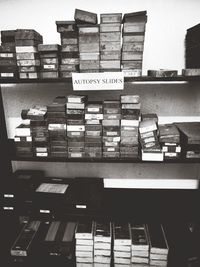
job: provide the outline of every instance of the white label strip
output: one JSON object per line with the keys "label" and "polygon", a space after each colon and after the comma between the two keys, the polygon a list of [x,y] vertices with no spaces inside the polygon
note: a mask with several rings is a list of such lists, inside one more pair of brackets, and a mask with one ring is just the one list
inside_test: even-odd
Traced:
{"label": "white label strip", "polygon": [[3,207],[4,210],[14,210],[14,207]]}
{"label": "white label strip", "polygon": [[45,213],[46,214],[50,213],[50,210],[40,210],[40,213]]}
{"label": "white label strip", "polygon": [[85,205],[76,205],[76,208],[79,209],[86,209],[88,207]]}
{"label": "white label strip", "polygon": [[0,53],[0,57],[3,58],[10,58],[14,57],[14,54],[12,53]]}
{"label": "white label strip", "polygon": [[4,194],[4,197],[7,198],[14,198],[14,195],[12,194]]}
{"label": "white label strip", "polygon": [[1,77],[14,77],[14,73],[1,73]]}
{"label": "white label strip", "polygon": [[107,72],[103,73],[72,73],[72,78],[73,90],[76,91],[82,91],[89,90],[87,91],[97,90],[101,90],[99,91],[106,90],[123,90],[124,88],[124,77],[122,72]]}

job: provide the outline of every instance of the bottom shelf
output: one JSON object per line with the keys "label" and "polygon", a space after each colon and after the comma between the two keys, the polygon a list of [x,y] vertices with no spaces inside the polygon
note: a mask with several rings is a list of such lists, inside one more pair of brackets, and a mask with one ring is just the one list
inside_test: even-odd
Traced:
{"label": "bottom shelf", "polygon": [[[200,259],[200,223],[195,221],[191,222],[176,221],[172,219],[171,222],[160,222],[155,221],[147,224],[146,228],[148,231],[147,238],[148,246],[146,251],[143,245],[143,250],[148,252],[149,264],[138,264],[134,263],[126,264],[116,264],[115,261],[121,261],[113,257],[120,258],[122,262],[127,260],[126,256],[117,257],[115,253],[117,250],[118,255],[125,255],[130,246],[131,255],[138,251],[133,245],[136,237],[129,235],[131,243],[127,243],[129,238],[127,240],[127,232],[118,239],[116,227],[120,224],[112,225],[111,233],[112,237],[110,245],[110,263],[103,263],[106,262],[104,255],[109,242],[95,241],[95,228],[91,233],[91,237],[87,230],[83,231],[78,238],[75,234],[78,228],[73,228],[72,233],[66,238],[65,234],[67,230],[66,226],[69,221],[73,222],[70,217],[65,221],[60,221],[56,220],[50,221],[39,221],[39,229],[35,224],[31,227],[32,219],[28,223],[18,218],[8,217],[3,217],[0,224],[1,234],[1,259],[2,266],[10,267],[17,266],[21,267],[44,266],[52,266],[62,267],[66,266],[73,267],[117,267],[121,266],[128,267],[146,267],[150,266],[185,267],[199,267]],[[92,255],[94,255],[95,248],[103,244],[102,253],[98,258],[102,258],[102,263],[95,263],[97,258],[94,256],[90,259],[87,257],[82,256],[82,259],[75,256],[78,250],[77,240],[81,240],[83,248],[86,250],[85,254],[88,254],[88,250],[92,247]],[[152,226],[159,227],[161,223],[167,246],[165,250],[162,243],[156,242],[152,235]],[[147,222],[138,222],[134,224],[137,229],[142,229],[140,226]],[[157,258],[155,265],[150,264],[150,260],[152,256]],[[20,247],[27,247],[27,253],[20,251]],[[15,247],[17,247],[16,256],[12,255]],[[32,231],[27,231],[27,224],[31,228],[32,227]],[[118,249],[113,245],[118,243]],[[75,224],[86,221],[82,221],[74,222]],[[142,262],[144,257],[139,257]],[[105,219],[104,224],[109,223]],[[130,233],[135,233],[132,229]],[[76,244],[74,238],[76,236]],[[142,238],[141,242],[145,242]],[[68,234],[71,232],[68,229]],[[79,263],[76,263],[78,258]],[[37,232],[35,235],[33,232]],[[167,260],[161,260],[165,258]],[[73,240],[72,242],[68,239]]]}

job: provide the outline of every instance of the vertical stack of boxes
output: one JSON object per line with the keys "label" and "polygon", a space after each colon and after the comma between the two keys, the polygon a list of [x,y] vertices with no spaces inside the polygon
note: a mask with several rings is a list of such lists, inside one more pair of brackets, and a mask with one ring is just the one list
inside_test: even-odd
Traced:
{"label": "vertical stack of boxes", "polygon": [[119,152],[120,142],[120,124],[121,114],[120,101],[116,100],[105,100],[103,103],[104,115],[102,123],[103,127],[103,157],[119,158],[120,154]]}
{"label": "vertical stack of boxes", "polygon": [[150,245],[150,263],[149,261],[150,266],[158,266],[167,267],[168,265],[168,255],[169,249],[168,244],[164,230],[162,225],[160,224],[154,223],[156,224],[148,224],[149,243]]}
{"label": "vertical stack of boxes", "polygon": [[27,265],[29,258],[28,256],[33,255],[34,252],[36,247],[36,241],[40,232],[41,227],[42,223],[41,221],[33,220],[29,220],[29,222],[24,225],[14,242],[10,250],[10,253],[12,261],[13,262],[18,265],[24,264]]}
{"label": "vertical stack of boxes", "polygon": [[6,31],[1,31],[1,37],[0,56],[0,78],[17,78],[18,76],[17,63],[16,58],[15,39],[15,31],[13,30],[10,30]]}
{"label": "vertical stack of boxes", "polygon": [[14,138],[16,155],[19,157],[32,157],[33,155],[33,150],[32,146],[33,146],[31,133],[30,124],[27,124],[23,123],[21,124],[15,128],[15,136]]}
{"label": "vertical stack of boxes", "polygon": [[66,266],[71,266],[74,262],[74,239],[76,226],[76,222],[70,221],[53,221],[49,222],[46,222],[44,234],[40,241],[42,249],[42,255],[44,260],[44,256],[45,254],[45,259],[44,264],[50,266],[54,266],[56,265],[61,266],[68,265]]}
{"label": "vertical stack of boxes", "polygon": [[111,261],[111,252],[112,232],[112,228],[111,223],[107,222],[102,223],[98,222],[95,222],[94,239],[94,265],[104,267],[110,267]]}
{"label": "vertical stack of boxes", "polygon": [[140,118],[140,107],[141,109],[140,97],[137,95],[122,95],[121,98],[121,134],[120,153],[120,157],[123,158],[137,158],[138,156],[138,148],[139,144],[138,137],[138,130]]}
{"label": "vertical stack of boxes", "polygon": [[114,223],[113,229],[114,233],[114,266],[121,266],[121,265],[129,267],[131,263],[131,237],[130,224],[128,223]]}
{"label": "vertical stack of boxes", "polygon": [[200,158],[200,134],[199,136],[200,130],[200,123],[198,122],[190,122],[186,123],[178,123],[176,124],[180,132],[180,138],[181,142],[182,154],[185,158]]}
{"label": "vertical stack of boxes", "polygon": [[[196,68],[196,72],[199,73],[200,63],[200,40],[199,36],[200,32],[200,24],[198,24],[194,26],[188,29],[187,28],[186,40],[185,45],[186,43],[186,68],[191,68],[194,73]],[[187,73],[191,70],[187,70],[182,72],[184,73],[182,74]]]}
{"label": "vertical stack of boxes", "polygon": [[79,70],[79,63],[78,42],[78,29],[76,24],[75,21],[56,21],[57,29],[61,36],[61,56],[60,73],[60,77],[63,78],[71,77],[73,72],[78,72]]}
{"label": "vertical stack of boxes", "polygon": [[94,257],[93,257],[94,237],[94,222],[92,221],[89,221],[85,222],[78,222],[78,223],[75,235],[76,243],[75,253],[76,255],[76,266],[79,267],[84,266],[81,264],[87,264],[88,267],[92,267],[93,265]]}
{"label": "vertical stack of boxes", "polygon": [[47,113],[47,109],[46,106],[34,106],[34,107],[28,110],[27,117],[30,121],[31,132],[33,141],[33,148],[34,156],[39,157],[48,157],[49,155],[49,147],[48,130],[48,126],[46,118]]}
{"label": "vertical stack of boxes", "polygon": [[139,138],[141,147],[142,159],[142,160],[158,161],[163,161],[163,153],[161,147],[159,143],[158,136],[158,131],[157,133],[158,128],[157,124],[155,120],[155,119],[144,119],[140,122],[139,129]]}
{"label": "vertical stack of boxes", "polygon": [[113,13],[109,14],[101,14],[100,17],[100,70],[103,71],[120,71],[121,67],[121,30],[122,14],[120,13]]}
{"label": "vertical stack of boxes", "polygon": [[38,51],[38,44],[42,44],[43,42],[43,38],[39,33],[34,30],[33,30],[20,29],[16,31],[15,39],[16,47],[16,52],[17,62],[19,74],[19,78],[30,79],[39,78],[39,71],[40,63]]}
{"label": "vertical stack of boxes", "polygon": [[85,107],[87,100],[87,96],[83,96],[71,95],[67,97],[67,101],[66,105],[67,109],[67,128],[68,150],[68,157],[71,158],[81,158],[85,157]]}
{"label": "vertical stack of boxes", "polygon": [[162,150],[164,154],[164,159],[170,159],[179,158],[180,156],[181,151],[180,140],[180,134],[177,127],[173,124],[167,124],[165,125],[159,125],[159,141],[162,148]]}
{"label": "vertical stack of boxes", "polygon": [[50,148],[50,156],[53,157],[67,157],[68,153],[67,152],[67,144],[66,123],[66,104],[67,100],[66,97],[62,96],[57,96],[53,101],[53,103],[47,106],[47,119],[49,128]]}
{"label": "vertical stack of boxes", "polygon": [[40,78],[58,78],[59,76],[60,55],[60,46],[56,44],[50,44],[52,45],[46,44],[39,44],[38,47],[38,51],[39,53],[41,66],[40,71]]}
{"label": "vertical stack of boxes", "polygon": [[131,254],[131,261],[134,267],[134,264],[138,264],[138,266],[145,266],[142,264],[149,264],[149,242],[146,227],[146,225],[142,224],[136,224],[132,223],[131,226],[131,235],[132,239]]}
{"label": "vertical stack of boxes", "polygon": [[99,43],[99,27],[97,24],[97,14],[77,9],[75,11],[75,21],[77,22],[78,26],[79,33],[78,40],[79,49],[80,67],[80,72],[99,72],[99,64],[100,60],[99,55],[99,48],[100,50]]}
{"label": "vertical stack of boxes", "polygon": [[101,158],[102,156],[102,125],[101,123],[103,119],[103,107],[102,103],[93,103],[91,102],[86,105],[85,112],[85,156],[91,158],[89,157],[96,158]]}
{"label": "vertical stack of boxes", "polygon": [[142,11],[140,12],[139,12],[124,14],[123,21],[123,31],[122,36],[123,34],[122,56],[122,72],[123,70],[125,76],[141,76],[142,74],[142,64],[143,56],[144,44],[145,30],[147,19],[146,11]]}

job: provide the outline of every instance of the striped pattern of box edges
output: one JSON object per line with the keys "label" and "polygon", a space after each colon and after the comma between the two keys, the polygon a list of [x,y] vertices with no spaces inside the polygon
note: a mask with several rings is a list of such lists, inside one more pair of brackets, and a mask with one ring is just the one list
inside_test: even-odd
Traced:
{"label": "striped pattern of box edges", "polygon": [[200,158],[200,123],[196,122],[166,124],[162,125],[158,125],[158,116],[154,113],[141,113],[141,104],[139,95],[121,95],[120,100],[88,101],[88,96],[73,95],[59,96],[54,99],[52,103],[47,106],[36,105],[21,112],[22,124],[16,127],[14,140],[16,155],[20,157],[82,158],[123,158],[136,159],[140,158],[144,161],[159,161],[183,158]]}
{"label": "striped pattern of box edges", "polygon": [[123,71],[125,76],[141,76],[142,72],[142,64],[144,44],[145,28],[147,20],[146,11],[142,12],[129,13],[122,16],[122,13],[108,13],[100,14],[100,23],[98,25],[97,14],[79,9],[75,9],[74,20],[56,21],[57,30],[60,34],[61,41],[61,45],[55,44],[43,44],[43,37],[36,31],[32,29],[20,29],[8,31],[1,31],[1,38],[2,44],[0,48],[0,78],[16,78],[25,79],[66,78],[71,77],[73,72],[88,72]]}

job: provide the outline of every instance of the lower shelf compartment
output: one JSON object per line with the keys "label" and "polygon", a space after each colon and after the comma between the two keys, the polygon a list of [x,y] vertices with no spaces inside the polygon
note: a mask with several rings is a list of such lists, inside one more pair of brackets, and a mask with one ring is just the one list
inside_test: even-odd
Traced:
{"label": "lower shelf compartment", "polygon": [[[73,245],[73,256],[70,260],[58,255],[47,256],[45,252],[46,248],[44,242],[45,237],[51,221],[42,222],[41,226],[43,227],[39,232],[37,238],[33,240],[31,253],[25,257],[11,257],[10,251],[13,244],[26,223],[19,220],[19,218],[11,218],[2,218],[0,226],[1,226],[1,236],[7,240],[3,243],[2,252],[0,258],[2,264],[7,267],[12,267],[16,266],[18,267],[47,266],[54,267],[52,266],[62,267],[66,266],[73,267],[77,267],[81,266],[88,267],[96,267],[94,266],[103,267],[114,267],[119,265],[114,264],[113,254],[111,254],[111,264],[97,264],[93,263],[81,264],[76,264],[75,249],[75,242]],[[200,260],[199,256],[200,254],[200,225],[199,221],[186,222],[179,220],[173,220],[172,217],[170,222],[160,221],[153,222],[157,224],[162,224],[167,241],[169,250],[168,249],[167,263],[166,267],[195,267],[199,266]],[[152,265],[125,264],[124,267],[147,267]],[[60,246],[58,242],[55,242],[54,246],[49,247],[55,249],[56,246]],[[1,246],[4,239],[1,239]],[[141,222],[144,223],[148,225],[148,222]],[[67,220],[71,220],[70,216]],[[163,266],[162,264],[157,266]]]}

